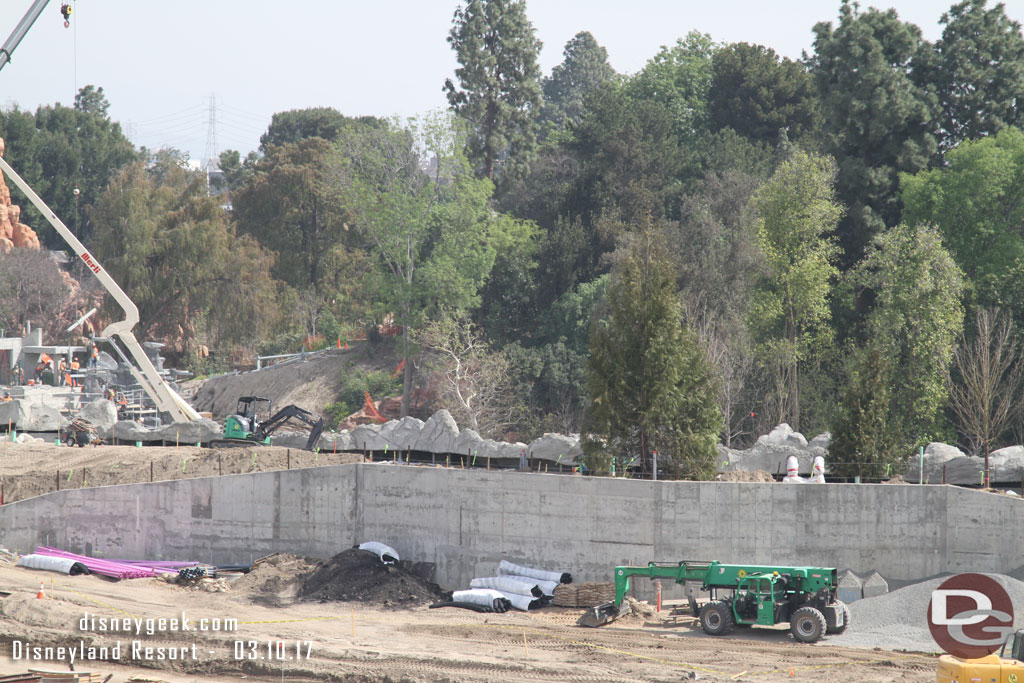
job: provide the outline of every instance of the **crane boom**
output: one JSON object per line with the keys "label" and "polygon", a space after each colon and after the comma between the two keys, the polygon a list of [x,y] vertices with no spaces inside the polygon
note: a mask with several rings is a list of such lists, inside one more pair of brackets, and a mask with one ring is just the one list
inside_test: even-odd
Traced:
{"label": "crane boom", "polygon": [[199,414],[165,382],[138,342],[131,330],[140,321],[137,307],[105,269],[101,267],[98,261],[56,215],[4,159],[0,156],[0,168],[28,198],[44,217],[57,231],[100,282],[124,311],[124,320],[112,323],[101,332],[104,337],[117,336],[139,368],[129,365],[134,377],[160,411],[168,413],[174,422],[188,422],[201,419]]}
{"label": "crane boom", "polygon": [[44,9],[50,0],[35,0],[35,1],[3,45],[0,49],[0,69],[10,62],[12,54]]}

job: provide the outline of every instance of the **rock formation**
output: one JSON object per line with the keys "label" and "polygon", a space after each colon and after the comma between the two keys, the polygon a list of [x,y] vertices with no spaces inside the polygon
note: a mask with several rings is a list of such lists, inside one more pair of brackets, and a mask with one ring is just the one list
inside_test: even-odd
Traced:
{"label": "rock formation", "polygon": [[[21,208],[12,204],[10,190],[2,174],[0,174],[0,253],[8,253],[15,247],[25,247],[39,249],[40,243],[37,234],[28,226],[20,222]],[[4,152],[4,143],[0,137],[0,157]]]}

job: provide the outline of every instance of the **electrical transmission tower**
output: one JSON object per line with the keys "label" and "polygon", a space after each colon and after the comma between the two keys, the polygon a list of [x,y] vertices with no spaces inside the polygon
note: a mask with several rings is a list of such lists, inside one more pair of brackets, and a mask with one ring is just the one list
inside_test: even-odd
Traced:
{"label": "electrical transmission tower", "polygon": [[210,173],[216,170],[218,166],[217,151],[216,126],[216,102],[215,95],[211,94],[209,100],[208,115],[209,113],[207,136],[205,154],[206,159],[205,164],[205,169],[207,176],[207,181],[209,185]]}

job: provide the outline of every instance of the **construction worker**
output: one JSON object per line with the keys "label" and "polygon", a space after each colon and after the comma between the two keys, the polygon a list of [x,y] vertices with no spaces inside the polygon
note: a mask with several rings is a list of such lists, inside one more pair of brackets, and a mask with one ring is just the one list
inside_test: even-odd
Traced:
{"label": "construction worker", "polygon": [[70,386],[75,387],[79,386],[79,383],[76,377],[80,369],[80,365],[77,357],[73,356],[72,357],[70,365],[69,382]]}
{"label": "construction worker", "polygon": [[92,345],[91,354],[87,365],[88,369],[96,369],[98,364],[99,354],[98,346],[94,342]]}
{"label": "construction worker", "polygon": [[4,402],[4,403],[8,402],[12,400],[10,394],[10,393],[5,391],[2,397],[1,399],[0,397],[0,402]]}
{"label": "construction worker", "polygon": [[62,357],[59,362],[58,369],[58,384],[61,386],[65,386],[68,382],[68,378],[67,371],[68,369],[66,360]]}

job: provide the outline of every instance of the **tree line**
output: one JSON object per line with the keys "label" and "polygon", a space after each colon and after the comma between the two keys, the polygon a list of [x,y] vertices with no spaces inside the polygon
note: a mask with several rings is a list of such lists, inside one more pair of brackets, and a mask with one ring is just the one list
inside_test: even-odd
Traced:
{"label": "tree line", "polygon": [[941,14],[942,36],[933,43],[895,13],[840,1],[837,20],[814,24],[812,51],[793,61],[760,44],[720,43],[696,31],[661,49],[635,74],[617,74],[594,36],[582,31],[566,43],[562,62],[545,76],[538,65],[540,46],[523,0],[469,0],[456,7],[447,39],[460,64],[451,78],[439,80],[450,109],[410,120],[350,116],[326,107],[276,113],[254,152],[224,151],[214,191],[171,150],[134,149],[108,115],[102,88],[84,87],[73,105],[0,112],[9,160],[97,254],[139,305],[146,336],[175,339],[198,368],[205,347],[223,364],[257,352],[291,350],[309,336],[331,340],[385,324],[401,327],[403,406],[426,377],[459,420],[486,435],[581,431],[591,468],[651,470],[655,458],[677,476],[704,477],[716,471],[715,443],[743,448],[780,421],[806,433],[833,432],[830,469],[838,474],[880,477],[928,441],[957,442],[976,454],[1022,439],[1020,331],[1023,322],[1024,194],[1024,38],[1001,4],[963,0]]}

